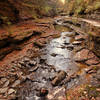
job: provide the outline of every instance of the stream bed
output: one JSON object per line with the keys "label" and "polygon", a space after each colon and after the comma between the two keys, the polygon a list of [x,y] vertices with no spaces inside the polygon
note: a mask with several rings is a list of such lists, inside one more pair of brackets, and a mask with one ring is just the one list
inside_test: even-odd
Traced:
{"label": "stream bed", "polygon": [[[16,45],[11,45],[11,47],[15,50],[9,54],[1,61],[0,84],[0,100],[65,100],[71,96],[71,100],[76,99],[78,95],[79,100],[85,100],[83,96],[88,96],[89,100],[92,100],[92,96],[96,97],[100,96],[98,92],[100,92],[100,60],[91,49],[92,48],[89,47],[94,45],[93,41],[92,40],[90,44],[90,38],[88,34],[86,33],[82,33],[78,31],[74,31],[76,30],[68,27],[72,25],[67,26],[67,23],[65,18],[55,18],[52,23],[51,21],[49,22],[53,24],[45,23],[40,23],[42,22],[37,23],[36,31],[33,32],[33,28],[31,32],[36,34],[31,35],[33,36],[24,41],[24,43]],[[82,88],[81,86],[85,87],[84,88],[83,92],[79,90],[83,89]],[[91,93],[91,88],[93,89]],[[4,53],[7,51],[3,51]],[[76,93],[77,91],[77,95],[76,97]],[[10,51],[10,48],[6,48],[9,49]],[[40,29],[42,30],[37,30]],[[81,93],[78,92],[80,91]]]}
{"label": "stream bed", "polygon": [[71,42],[72,38],[73,37],[71,37],[66,36],[70,34],[70,35],[74,33],[70,32],[62,32],[61,35],[61,37],[54,39],[48,44],[50,45],[47,45],[44,51],[44,54],[46,51],[46,54],[41,57],[44,59],[46,59],[46,63],[49,65],[51,65],[55,66],[56,70],[62,70],[66,71],[68,75],[69,75],[77,71],[78,69],[78,68],[75,62],[74,61],[73,56],[74,52],[73,54],[74,44],[73,46]]}
{"label": "stream bed", "polygon": [[47,45],[46,43],[46,47],[45,47],[40,50],[41,54],[40,57],[38,57],[32,60],[33,61],[34,61],[37,63],[28,71],[33,72],[29,75],[27,76],[27,80],[22,87],[23,88],[20,88],[18,100],[64,100],[65,97],[66,99],[65,91],[66,93],[66,90],[76,85],[81,83],[84,78],[83,76],[85,75],[83,72],[82,77],[77,75],[72,77],[73,78],[69,77],[79,71],[79,67],[78,67],[76,62],[75,62],[73,57],[74,53],[74,51],[73,51],[75,46],[72,42],[74,41],[74,38],[68,35],[75,35],[75,33],[73,32],[62,32],[60,37],[58,38],[52,39]]}

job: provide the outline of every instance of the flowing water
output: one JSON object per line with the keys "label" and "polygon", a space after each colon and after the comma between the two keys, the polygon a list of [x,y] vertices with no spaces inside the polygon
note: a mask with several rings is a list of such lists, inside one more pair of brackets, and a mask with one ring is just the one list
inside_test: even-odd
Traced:
{"label": "flowing water", "polygon": [[[62,32],[60,37],[58,38],[52,39],[45,47],[41,49],[41,55],[40,57],[36,59],[37,65],[38,66],[37,70],[30,75],[29,76],[29,80],[26,81],[20,90],[19,97],[19,99],[17,100],[58,100],[57,98],[61,95],[65,95],[65,88],[70,88],[76,84],[78,84],[82,79],[78,80],[80,79],[71,80],[70,83],[65,83],[61,85],[57,84],[59,85],[53,86],[52,84],[52,80],[57,76],[60,71],[63,71],[67,73],[67,77],[75,73],[79,70],[79,68],[75,62],[73,58],[74,52],[73,53],[74,46],[71,41],[72,41],[73,37],[69,37],[68,35],[72,35],[75,33],[71,32]],[[47,97],[43,97],[39,96],[39,92],[41,88],[44,88],[48,90],[48,95]],[[57,99],[52,99],[55,98]],[[61,100],[60,98],[59,100]]]}
{"label": "flowing water", "polygon": [[67,72],[69,74],[71,74],[77,71],[78,69],[78,68],[75,62],[74,61],[73,57],[74,53],[73,55],[73,50],[69,50],[68,47],[72,48],[73,49],[74,47],[71,42],[72,37],[71,37],[66,36],[70,34],[70,35],[74,33],[70,32],[62,32],[61,37],[57,38],[52,40],[49,45],[48,44],[46,48],[44,49],[47,49],[43,51],[46,52],[46,55],[42,56],[42,58],[46,59],[46,63],[49,65],[53,65],[55,66],[57,70],[63,70]]}

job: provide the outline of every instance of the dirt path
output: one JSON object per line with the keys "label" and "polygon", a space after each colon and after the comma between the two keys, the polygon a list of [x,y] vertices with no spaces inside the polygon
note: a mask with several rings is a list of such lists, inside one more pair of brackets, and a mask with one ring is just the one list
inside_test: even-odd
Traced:
{"label": "dirt path", "polygon": [[87,19],[74,17],[65,16],[62,18],[73,19],[86,22],[94,26],[99,27],[100,27],[100,22],[98,22],[94,20]]}
{"label": "dirt path", "polygon": [[92,20],[84,19],[80,19],[83,21],[89,23],[94,26],[99,27],[100,27],[100,22],[99,22]]}

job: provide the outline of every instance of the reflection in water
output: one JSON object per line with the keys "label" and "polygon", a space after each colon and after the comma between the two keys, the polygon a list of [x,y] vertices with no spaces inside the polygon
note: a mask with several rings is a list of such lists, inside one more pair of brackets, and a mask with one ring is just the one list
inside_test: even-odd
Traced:
{"label": "reflection in water", "polygon": [[[43,55],[40,56],[42,57],[38,59],[43,60],[42,64],[40,60],[40,63],[39,68],[34,72],[33,72],[32,76],[30,73],[29,78],[30,79],[26,81],[24,85],[20,91],[20,97],[22,98],[18,100],[50,100],[52,99],[48,99],[40,96],[39,95],[41,88],[47,88],[49,92],[48,96],[49,95],[53,96],[52,97],[52,98],[56,98],[60,95],[63,95],[65,92],[65,90],[61,90],[61,92],[58,91],[63,87],[61,86],[55,86],[57,87],[52,86],[51,82],[54,78],[57,73],[58,75],[58,71],[61,70],[63,70],[67,72],[68,75],[70,75],[78,71],[78,68],[76,64],[73,60],[73,51],[68,50],[67,48],[68,44],[69,46],[71,45],[73,46],[70,42],[71,37],[67,37],[67,34],[73,34],[70,32],[63,32],[61,35],[61,37],[54,39],[48,44],[47,44],[46,48],[41,49],[42,52],[43,50]],[[67,83],[62,84],[68,87],[67,88],[67,89],[70,88],[76,84],[77,84],[83,80],[83,76],[81,79],[80,77],[80,81],[77,77],[77,79],[74,79]],[[51,68],[54,66],[57,69]],[[49,65],[53,65],[53,66],[47,66]],[[46,60],[46,63],[43,62]],[[58,100],[57,98],[56,100]],[[29,81],[30,80],[32,81]],[[56,93],[58,94],[55,94]]]}
{"label": "reflection in water", "polygon": [[72,34],[72,32],[62,32],[61,37],[57,38],[52,40],[48,46],[46,47],[47,51],[47,54],[42,57],[46,59],[47,59],[47,64],[52,65],[54,65],[57,69],[58,70],[63,70],[69,72],[69,74],[71,74],[77,71],[78,69],[78,68],[73,60],[73,52],[69,50],[68,51],[66,47],[70,44],[71,37],[67,37],[66,35],[68,34]]}

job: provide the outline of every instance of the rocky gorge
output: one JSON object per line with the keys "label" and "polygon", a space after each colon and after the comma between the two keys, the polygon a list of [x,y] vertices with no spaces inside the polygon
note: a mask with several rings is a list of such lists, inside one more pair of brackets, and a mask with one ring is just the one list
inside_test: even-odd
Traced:
{"label": "rocky gorge", "polygon": [[[24,17],[25,19],[20,21],[15,24],[5,26],[4,21],[3,22],[3,27],[1,24],[0,33],[0,100],[99,100],[100,98],[100,52],[99,45],[100,39],[99,41],[100,35],[100,24],[99,20],[92,19],[94,18],[88,19],[79,17],[59,14],[56,16],[48,16],[42,15],[37,19],[27,17],[27,19],[25,14]],[[16,9],[20,9],[19,5],[22,2],[16,1],[17,5],[14,5],[15,2],[8,0],[11,4],[13,4]],[[15,22],[14,20],[10,22]],[[19,20],[19,15],[18,18]]]}

